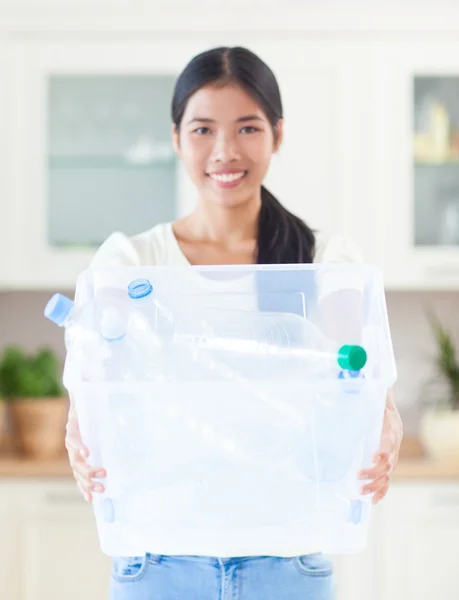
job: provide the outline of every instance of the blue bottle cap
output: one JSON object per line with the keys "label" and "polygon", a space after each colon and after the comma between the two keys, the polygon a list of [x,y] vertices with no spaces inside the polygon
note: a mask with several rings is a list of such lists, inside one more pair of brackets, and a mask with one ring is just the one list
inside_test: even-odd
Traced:
{"label": "blue bottle cap", "polygon": [[48,302],[45,308],[44,312],[44,316],[55,323],[60,326],[62,325],[68,316],[73,307],[74,303],[72,300],[60,293],[55,293]]}
{"label": "blue bottle cap", "polygon": [[128,294],[130,298],[135,299],[140,299],[145,297],[149,295],[154,291],[152,285],[148,279],[137,279],[133,281],[128,285]]}

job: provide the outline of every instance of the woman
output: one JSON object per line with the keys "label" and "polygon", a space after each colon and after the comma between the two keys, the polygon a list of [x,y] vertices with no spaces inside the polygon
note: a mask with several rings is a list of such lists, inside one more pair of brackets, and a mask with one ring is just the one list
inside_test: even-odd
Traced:
{"label": "woman", "polygon": [[[177,80],[172,104],[173,144],[197,190],[199,199],[196,209],[188,216],[171,224],[162,224],[131,238],[115,232],[102,244],[93,260],[93,265],[174,265],[338,262],[359,260],[358,253],[350,243],[336,236],[326,240],[289,212],[262,186],[272,156],[280,147],[283,135],[283,117],[280,93],[273,72],[257,56],[243,48],[218,48],[203,53],[192,59]],[[216,600],[224,597],[245,600],[295,599],[330,600],[335,596],[330,562],[319,553],[297,557],[246,557],[240,558],[153,556],[116,558],[113,563],[111,595],[113,599]],[[374,493],[374,503],[384,497],[397,459],[402,432],[400,419],[389,392],[381,447],[373,468],[360,475],[368,481],[363,492]],[[69,414],[66,444],[76,480],[87,501],[91,501],[93,492],[103,492],[102,484],[94,482],[92,478],[106,476],[104,469],[85,463],[88,452],[82,444],[73,407]]]}

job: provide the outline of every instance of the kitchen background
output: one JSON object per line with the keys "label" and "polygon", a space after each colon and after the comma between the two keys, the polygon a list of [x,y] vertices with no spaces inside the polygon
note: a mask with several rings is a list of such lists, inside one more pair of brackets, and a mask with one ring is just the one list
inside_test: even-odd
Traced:
{"label": "kitchen background", "polygon": [[[267,185],[286,206],[314,227],[352,237],[367,260],[382,268],[398,372],[396,401],[404,421],[405,439],[401,458],[389,496],[375,509],[368,549],[356,557],[335,557],[339,600],[427,600],[436,595],[446,600],[459,598],[459,420],[451,390],[459,388],[459,372],[444,343],[443,368],[450,366],[450,384],[435,371],[439,348],[427,311],[434,310],[454,348],[459,340],[459,10],[452,2],[346,3],[293,0],[279,1],[235,0],[223,7],[205,0],[194,4],[108,0],[54,2],[47,0],[0,2],[0,352],[13,344],[32,354],[42,345],[52,349],[61,364],[65,354],[62,331],[43,318],[44,305],[55,290],[72,296],[76,277],[86,267],[94,250],[113,229],[133,233],[185,213],[194,203],[193,191],[170,147],[169,101],[175,76],[194,53],[220,44],[248,46],[263,57],[278,77],[284,101],[285,142],[270,171]],[[25,454],[8,421],[9,442],[0,461],[0,598],[7,600],[52,600],[86,598],[89,585],[95,598],[105,598],[111,569],[108,559],[100,553],[91,510],[79,496],[64,453],[47,459]],[[33,418],[50,421],[57,399]],[[434,375],[439,385],[428,396],[426,382]],[[447,408],[432,412],[432,399]]]}

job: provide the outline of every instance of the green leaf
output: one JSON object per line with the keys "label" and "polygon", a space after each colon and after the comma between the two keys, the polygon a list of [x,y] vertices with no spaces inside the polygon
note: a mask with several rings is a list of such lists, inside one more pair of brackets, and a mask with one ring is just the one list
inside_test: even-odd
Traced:
{"label": "green leaf", "polygon": [[16,345],[9,345],[4,351],[0,361],[0,396],[7,400],[11,400],[15,398],[25,398],[62,397],[66,393],[61,383],[62,376],[59,361],[52,349],[45,347],[39,348],[36,353],[27,353],[20,347]]}
{"label": "green leaf", "polygon": [[433,310],[428,309],[427,314],[434,336],[437,348],[437,352],[434,363],[436,367],[437,376],[448,384],[449,392],[448,402],[451,408],[455,410],[459,410],[459,362],[457,356],[457,349],[452,335],[439,320]]}

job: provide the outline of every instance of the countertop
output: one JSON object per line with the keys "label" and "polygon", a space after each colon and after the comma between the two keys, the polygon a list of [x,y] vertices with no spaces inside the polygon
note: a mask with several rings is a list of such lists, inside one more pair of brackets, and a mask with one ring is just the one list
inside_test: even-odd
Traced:
{"label": "countertop", "polygon": [[[408,437],[403,440],[399,461],[393,476],[394,481],[415,480],[459,480],[459,456],[455,461],[447,462],[437,462],[425,456],[420,443],[418,439]],[[0,456],[0,478],[74,478],[66,455],[55,459],[46,461],[32,460],[12,455]]]}

